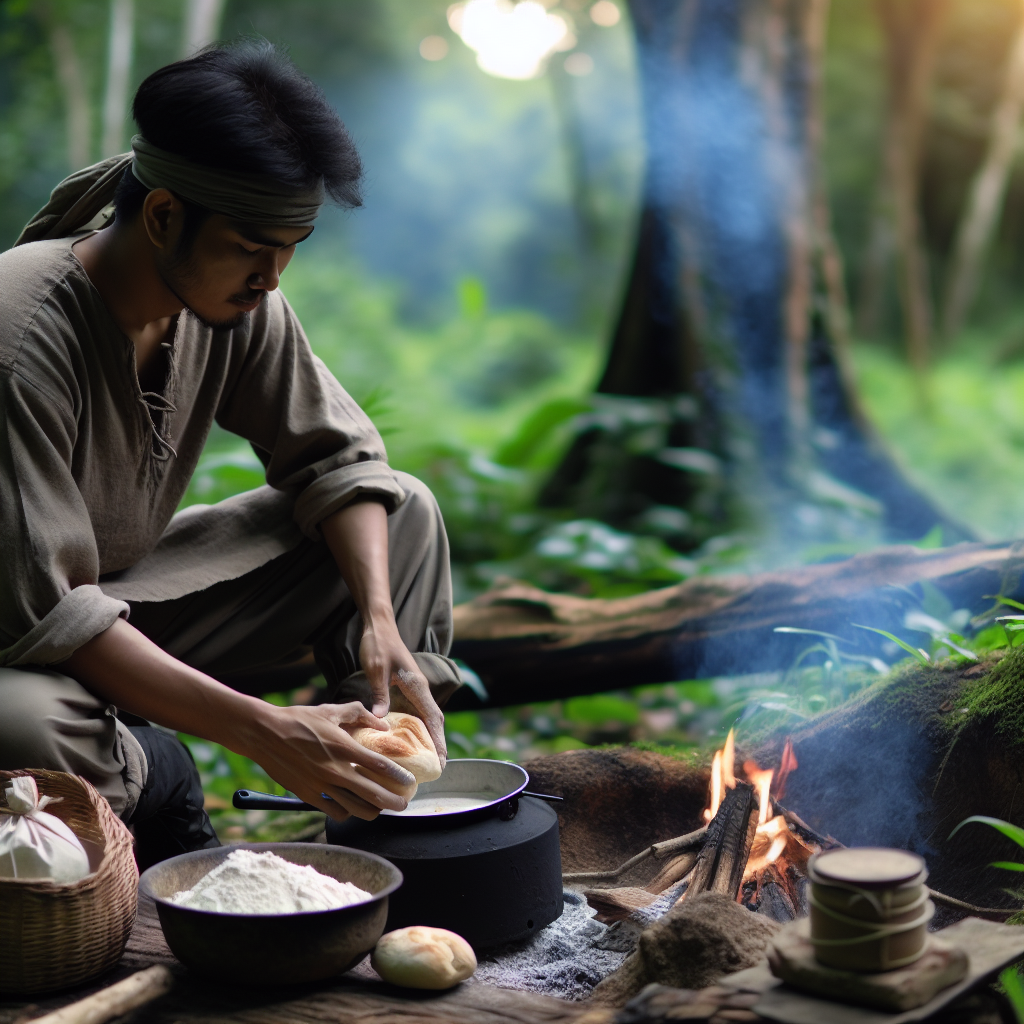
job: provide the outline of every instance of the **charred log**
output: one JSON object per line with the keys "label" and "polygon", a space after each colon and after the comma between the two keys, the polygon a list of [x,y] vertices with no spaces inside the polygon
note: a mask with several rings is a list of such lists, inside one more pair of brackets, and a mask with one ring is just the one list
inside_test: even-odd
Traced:
{"label": "charred log", "polygon": [[715,892],[735,899],[738,894],[751,849],[757,824],[757,800],[753,786],[738,780],[735,787],[727,792],[718,811],[708,827],[704,843],[692,872],[689,884],[682,899],[691,899],[702,892]]}

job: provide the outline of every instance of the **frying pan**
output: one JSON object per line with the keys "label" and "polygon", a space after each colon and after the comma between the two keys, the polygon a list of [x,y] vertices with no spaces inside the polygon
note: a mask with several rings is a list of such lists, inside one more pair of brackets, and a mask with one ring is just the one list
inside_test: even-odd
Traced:
{"label": "frying pan", "polygon": [[[418,819],[421,824],[428,824],[422,819],[441,819],[448,825],[468,816],[475,818],[496,815],[504,821],[515,815],[520,796],[533,796],[544,800],[560,802],[562,798],[528,791],[529,776],[522,767],[514,763],[484,759],[453,759],[448,761],[439,779],[421,784],[404,811],[381,810],[381,815],[400,819]],[[240,809],[283,810],[319,810],[296,797],[277,796],[241,789],[234,793],[233,806]]]}

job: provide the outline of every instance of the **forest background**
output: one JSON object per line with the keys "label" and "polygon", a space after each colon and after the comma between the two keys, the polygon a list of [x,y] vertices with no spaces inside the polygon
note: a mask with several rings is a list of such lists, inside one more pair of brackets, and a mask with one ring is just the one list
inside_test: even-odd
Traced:
{"label": "forest background", "polygon": [[[843,516],[825,529],[780,538],[748,511],[731,510],[694,528],[692,510],[657,504],[627,522],[544,496],[573,443],[596,422],[629,423],[621,442],[629,447],[657,420],[656,403],[596,395],[633,257],[644,185],[643,101],[629,7],[609,0],[564,0],[547,6],[571,28],[571,39],[522,81],[486,73],[452,27],[448,3],[421,0],[10,0],[0,6],[0,248],[6,248],[65,173],[126,147],[132,131],[126,110],[135,86],[151,71],[211,40],[258,35],[280,44],[323,87],[355,135],[366,165],[365,208],[346,215],[328,210],[296,256],[282,284],[319,356],[372,416],[386,439],[392,465],[425,478],[438,496],[451,537],[456,600],[467,600],[504,575],[589,596],[615,596],[676,582],[696,573],[746,570],[843,557],[886,540],[872,501],[843,492]],[[1024,269],[1024,168],[1019,157],[1019,124],[1024,94],[1024,8],[1019,0],[809,0],[828,12],[822,63],[821,170],[851,323],[849,351],[859,399],[903,475],[949,519],[983,540],[1024,536],[1024,308],[1019,285]],[[541,705],[451,714],[447,725],[452,755],[518,758],[607,742],[646,742],[687,755],[714,745],[734,721],[798,720],[832,707],[872,682],[864,661],[809,641],[794,644],[794,668],[786,674],[675,682]],[[264,482],[259,461],[240,439],[215,430],[184,503],[211,502]],[[190,737],[212,808],[224,807],[234,787],[274,788],[255,764]],[[223,811],[216,820],[226,836],[291,834],[318,823]],[[967,632],[963,615],[925,595],[920,633]],[[722,466],[681,447],[688,472],[714,476]],[[915,539],[928,547],[951,539],[939,524]],[[982,231],[971,267],[963,268],[972,232]],[[275,701],[309,700],[307,691],[268,696]],[[978,282],[972,302],[961,299],[972,272]],[[977,222],[987,200],[990,230]]]}

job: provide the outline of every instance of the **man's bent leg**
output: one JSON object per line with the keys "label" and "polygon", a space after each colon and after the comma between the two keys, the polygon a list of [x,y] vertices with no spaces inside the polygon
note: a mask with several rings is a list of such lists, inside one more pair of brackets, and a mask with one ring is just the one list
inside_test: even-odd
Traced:
{"label": "man's bent leg", "polygon": [[0,770],[43,768],[81,776],[91,782],[119,816],[136,830],[136,856],[142,869],[169,856],[220,844],[204,811],[199,774],[186,748],[176,737],[157,728],[128,726],[114,717],[114,709],[88,692],[74,679],[46,669],[0,668]]}
{"label": "man's bent leg", "polygon": [[[337,701],[368,698],[369,689],[359,668],[358,654],[362,625],[357,609],[325,543],[305,541],[292,551],[239,578],[218,583],[201,592],[165,602],[132,603],[129,621],[167,652],[233,686],[233,676],[240,678],[237,687],[248,693],[244,681],[248,672],[288,663],[312,651]],[[399,632],[442,704],[461,682],[456,666],[446,656],[452,640],[452,600],[448,545],[439,510],[428,488],[411,475],[396,474],[409,497],[388,519],[391,590]]]}
{"label": "man's bent leg", "polygon": [[71,678],[43,668],[0,668],[0,769],[11,770],[38,768],[61,771],[81,776],[93,784],[122,820],[130,820],[147,780],[147,761],[140,745],[124,725],[115,718],[113,708],[95,697]]}

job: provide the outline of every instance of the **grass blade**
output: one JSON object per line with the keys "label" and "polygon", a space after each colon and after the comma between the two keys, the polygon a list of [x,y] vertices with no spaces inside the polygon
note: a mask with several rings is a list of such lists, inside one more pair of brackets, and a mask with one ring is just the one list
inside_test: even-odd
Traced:
{"label": "grass blade", "polygon": [[1024,848],[1024,829],[1001,819],[985,816],[975,815],[967,818],[956,826],[949,838],[953,837],[966,824],[974,822],[985,824],[995,829],[1020,846]]}
{"label": "grass blade", "polygon": [[1012,965],[1000,973],[999,980],[1009,1001],[1012,1006],[1018,1022],[1024,1024],[1024,984],[1016,967]]}
{"label": "grass blade", "polygon": [[913,647],[893,634],[887,631],[873,627],[852,623],[855,628],[859,628],[871,631],[881,635],[893,642],[917,659],[922,665],[927,666],[931,664],[930,659],[926,653],[919,649]]}
{"label": "grass blade", "polygon": [[833,634],[816,630],[793,627],[783,627],[774,627],[773,632],[780,633],[821,636],[844,643],[848,643],[849,641]]}
{"label": "grass blade", "polygon": [[960,655],[976,662],[980,660],[976,654],[952,641],[949,637],[938,637],[938,642],[947,646]]}

